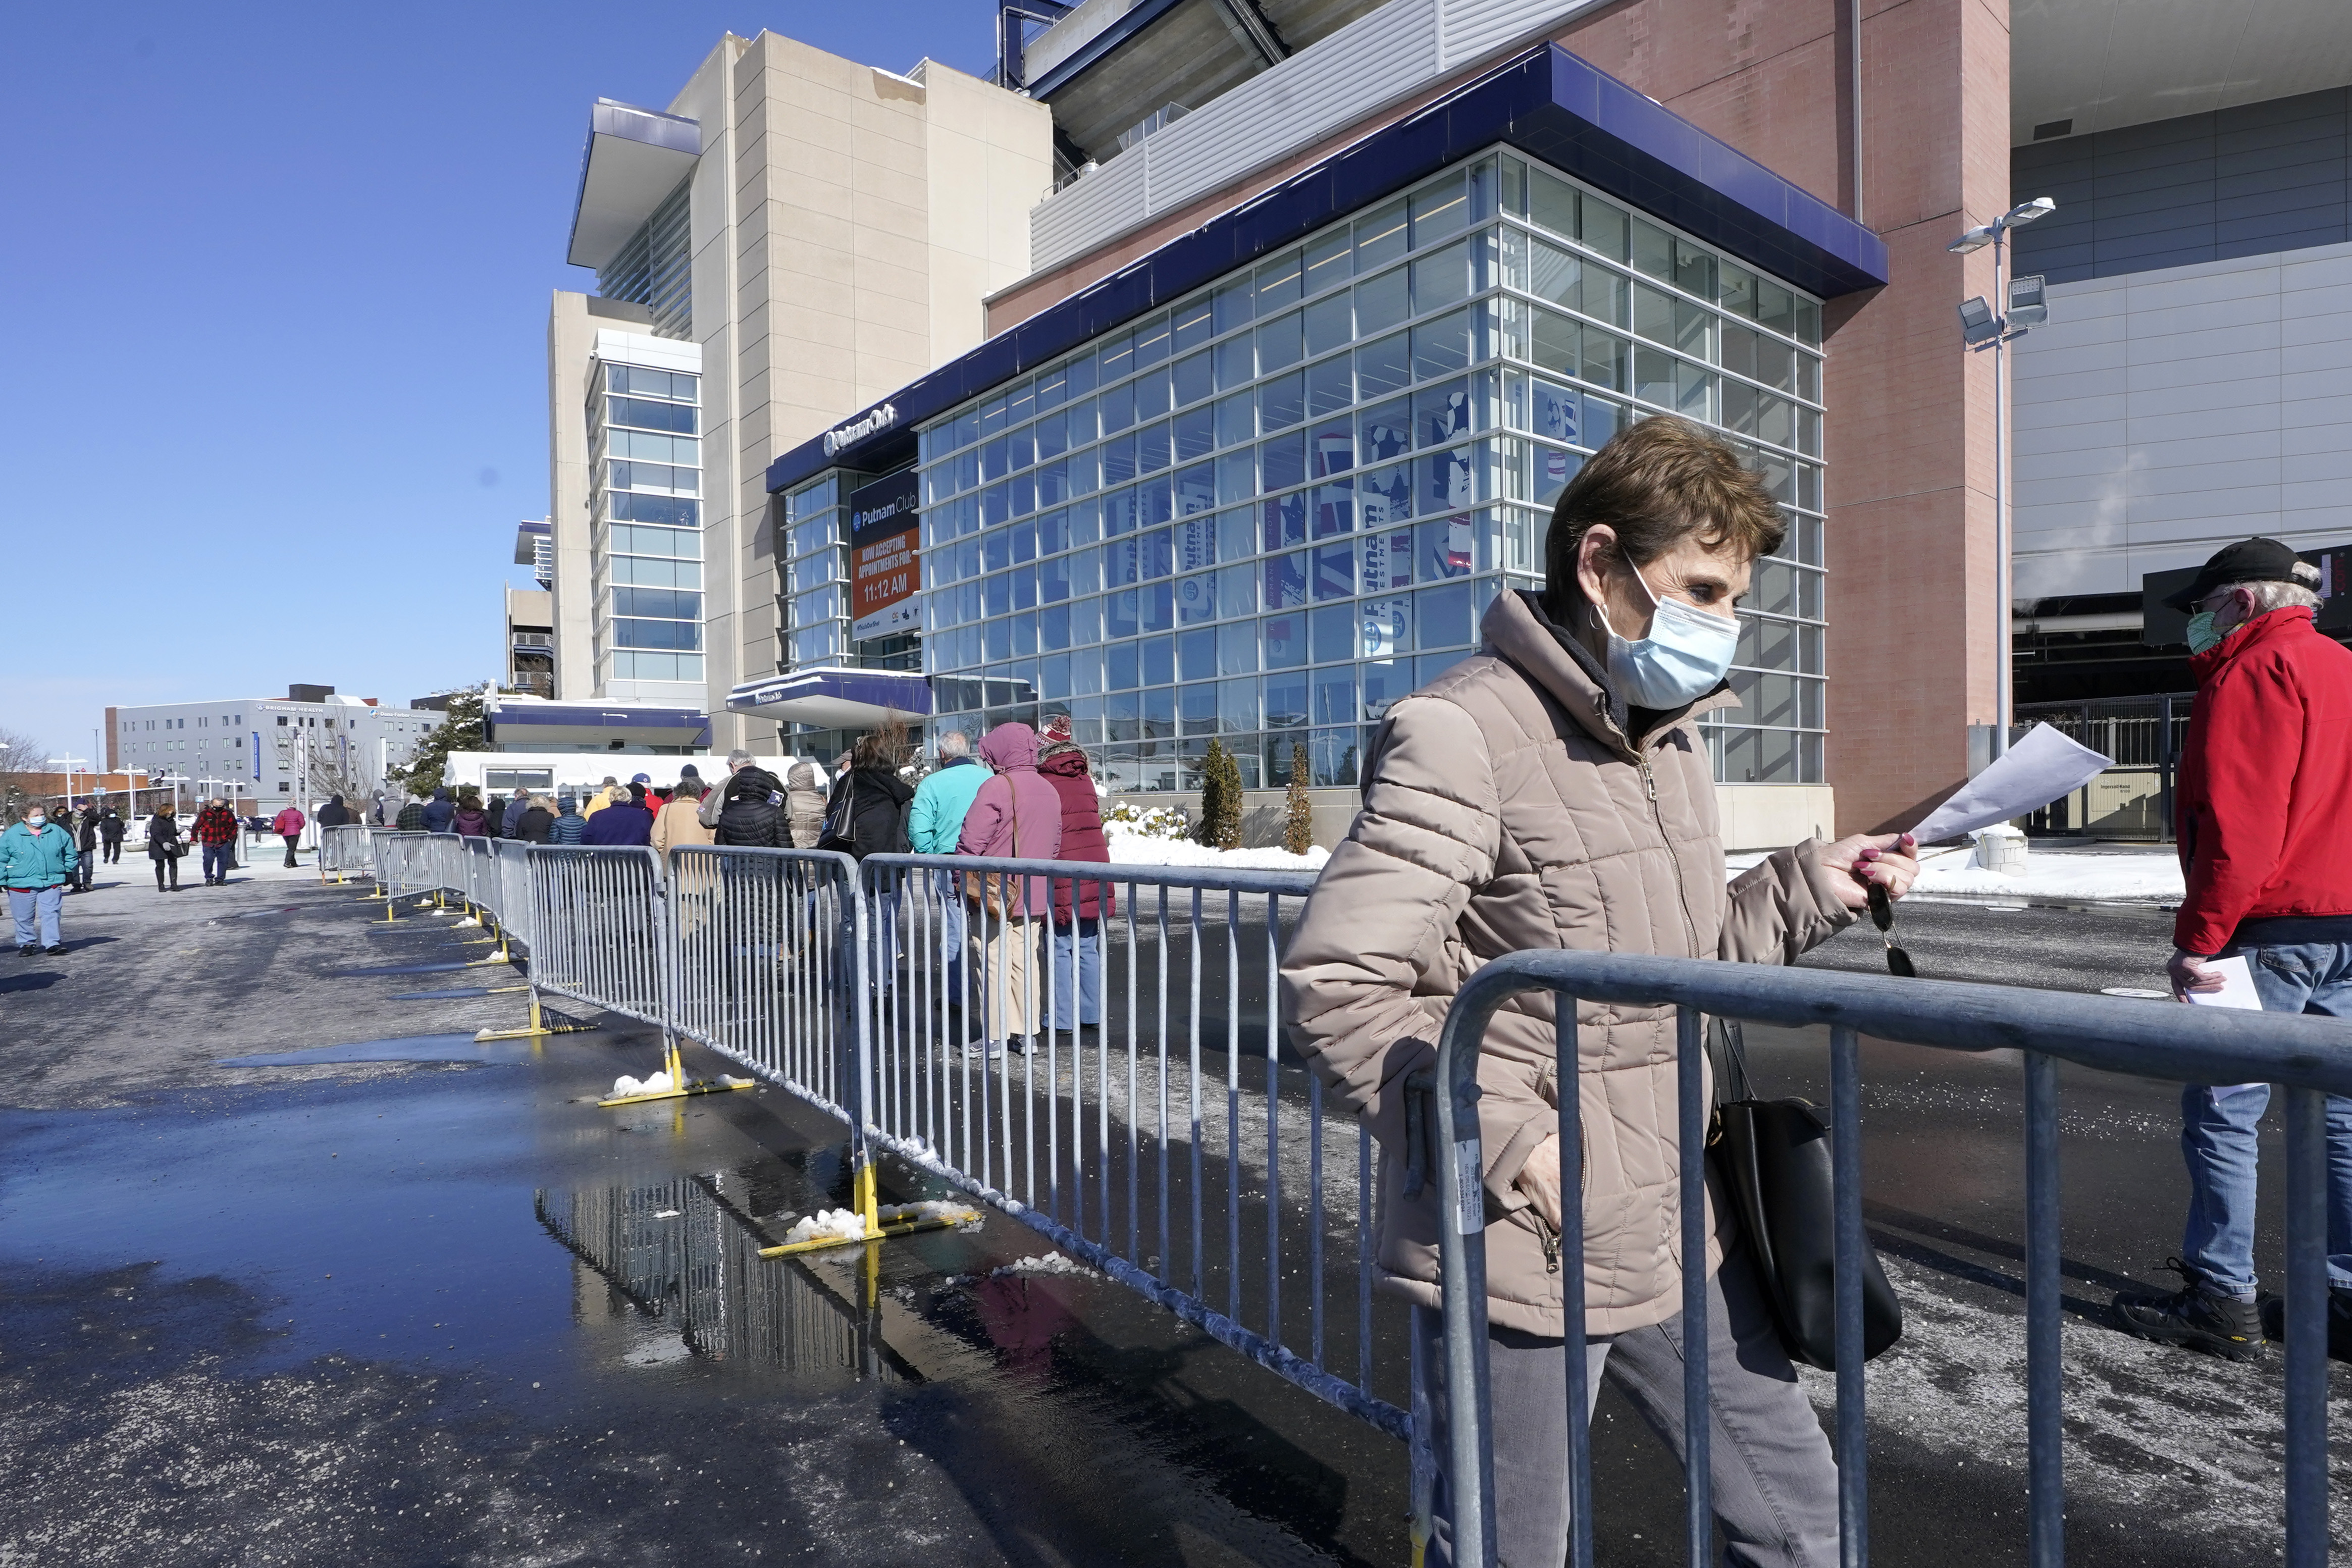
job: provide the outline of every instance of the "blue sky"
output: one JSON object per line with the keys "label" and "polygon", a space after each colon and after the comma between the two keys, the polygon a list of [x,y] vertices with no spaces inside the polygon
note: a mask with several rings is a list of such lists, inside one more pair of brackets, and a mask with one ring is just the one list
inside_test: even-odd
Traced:
{"label": "blue sky", "polygon": [[494,4],[376,9],[283,5],[28,7],[12,14],[0,71],[11,132],[0,178],[0,288],[6,301],[0,366],[0,448],[10,474],[0,524],[13,564],[0,595],[9,648],[0,725],[86,757],[106,704],[275,694],[298,680],[394,702],[499,673],[502,583],[528,577],[511,563],[514,521],[547,511],[544,333],[551,289],[593,289],[593,276],[562,262],[590,101],[598,95],[663,108],[723,33],[773,29],[865,63],[903,71],[925,56],[979,73],[993,62],[990,0],[887,0],[887,4]]}

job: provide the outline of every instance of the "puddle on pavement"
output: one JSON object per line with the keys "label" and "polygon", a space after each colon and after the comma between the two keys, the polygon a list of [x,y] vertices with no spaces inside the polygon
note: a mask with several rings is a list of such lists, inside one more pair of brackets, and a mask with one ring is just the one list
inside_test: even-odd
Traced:
{"label": "puddle on pavement", "polygon": [[415,974],[452,972],[468,967],[468,961],[446,961],[415,964],[380,966],[341,970],[331,973],[331,977],[355,977]]}
{"label": "puddle on pavement", "polygon": [[226,1067],[286,1067],[370,1062],[429,1062],[450,1061],[505,1064],[530,1060],[534,1054],[531,1042],[518,1040],[477,1043],[474,1035],[454,1033],[357,1043],[283,1053],[255,1055],[219,1059],[215,1065]]}

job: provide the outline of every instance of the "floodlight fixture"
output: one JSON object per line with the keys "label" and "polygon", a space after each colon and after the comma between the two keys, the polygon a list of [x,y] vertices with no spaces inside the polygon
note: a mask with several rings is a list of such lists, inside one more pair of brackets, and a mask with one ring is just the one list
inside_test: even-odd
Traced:
{"label": "floodlight fixture", "polygon": [[1977,295],[1957,307],[1966,345],[1974,346],[1998,337],[2002,329],[1984,297]]}
{"label": "floodlight fixture", "polygon": [[1981,248],[1993,240],[1998,231],[1995,225],[1983,225],[1969,229],[1948,247],[1949,252],[1955,254],[1969,254]]}
{"label": "floodlight fixture", "polygon": [[2044,276],[2040,275],[2011,278],[2009,284],[2009,308],[2006,314],[2009,326],[2020,331],[2046,322],[2048,314]]}
{"label": "floodlight fixture", "polygon": [[2053,211],[2055,205],[2053,198],[2042,196],[2012,208],[2000,222],[2004,227],[2012,228],[2032,223]]}

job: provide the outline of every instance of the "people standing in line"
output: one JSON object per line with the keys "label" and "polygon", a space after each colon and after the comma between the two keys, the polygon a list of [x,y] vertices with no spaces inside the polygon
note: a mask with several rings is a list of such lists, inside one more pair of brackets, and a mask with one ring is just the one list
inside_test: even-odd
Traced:
{"label": "people standing in line", "polygon": [[188,832],[200,847],[205,885],[226,885],[234,861],[234,851],[242,826],[229,804],[222,800],[202,801]]}
{"label": "people standing in line", "polygon": [[[1051,896],[1044,878],[983,874],[965,879],[977,975],[983,1010],[981,1023],[991,1059],[1009,1048],[1025,1052],[1037,1026],[1039,999],[1033,972],[1036,919],[1050,910]],[[1060,844],[1061,805],[1059,795],[1037,772],[1037,738],[1032,727],[1016,721],[999,725],[982,740],[979,755],[995,773],[975,793],[959,833],[958,855],[1033,860],[1057,858]]]}
{"label": "people standing in line", "polygon": [[404,795],[403,804],[394,815],[394,826],[397,832],[425,832],[425,802],[413,795]]}
{"label": "people standing in line", "polygon": [[100,818],[99,827],[105,864],[119,864],[122,843],[126,836],[126,825],[121,814],[110,805],[105,807]]}
{"label": "people standing in line", "polygon": [[682,777],[669,800],[654,816],[650,843],[666,866],[670,847],[679,845],[709,845],[714,842],[713,830],[700,825],[699,815],[703,787],[698,777]]}
{"label": "people standing in line", "polygon": [[577,845],[583,841],[586,819],[578,813],[576,798],[568,793],[558,797],[556,816],[549,827],[547,842],[555,845]]}
{"label": "people standing in line", "polygon": [[449,830],[462,837],[487,837],[489,834],[489,818],[479,795],[471,787],[461,787]]}
{"label": "people standing in line", "polygon": [[729,799],[729,784],[739,771],[752,764],[751,753],[739,748],[730,751],[726,759],[727,775],[717,788],[709,790],[702,802],[698,817],[703,826],[715,828]]}
{"label": "people standing in line", "polygon": [[49,820],[46,808],[37,805],[20,820],[0,832],[0,882],[6,889],[20,956],[31,956],[42,952],[59,956],[66,952],[60,927],[62,898],[80,858],[72,831]]}
{"label": "people standing in line", "polygon": [[592,819],[605,807],[625,795],[625,792],[619,784],[615,776],[608,774],[604,776],[599,788],[586,798],[583,805],[582,813],[584,817]]}
{"label": "people standing in line", "polygon": [[[1628,427],[1588,460],[1559,498],[1548,530],[1544,589],[1500,592],[1482,618],[1483,650],[1391,706],[1371,748],[1362,808],[1320,875],[1278,969],[1282,1015],[1300,1057],[1381,1142],[1382,1288],[1412,1300],[1417,1349],[1444,1373],[1435,1239],[1442,1223],[1484,1226],[1494,1430],[1509,1435],[1487,1500],[1504,1563],[1559,1564],[1569,1553],[1569,1358],[1582,1357],[1589,1399],[1606,1375],[1678,1455],[1683,1451],[1685,1268],[1706,1274],[1712,1497],[1730,1563],[1832,1568],[1841,1560],[1838,1469],[1817,1415],[1778,1335],[1754,1259],[1727,1206],[1715,1206],[1712,1237],[1681,1234],[1675,1007],[1584,1002],[1569,1022],[1583,1115],[1583,1156],[1562,1152],[1555,1075],[1562,1040],[1549,994],[1517,996],[1496,1014],[1476,1046],[1478,1168],[1462,1215],[1441,1216],[1433,1181],[1404,1198],[1404,1167],[1455,1152],[1412,1147],[1437,1114],[1413,1081],[1431,1066],[1447,1005],[1481,965],[1514,950],[1566,948],[1735,963],[1788,963],[1853,921],[1873,886],[1899,898],[1917,874],[1908,841],[1891,835],[1804,842],[1727,878],[1708,750],[1696,720],[1731,700],[1726,677],[1739,639],[1733,606],[1787,527],[1770,492],[1731,447],[1688,421],[1664,415]],[[1559,1269],[1563,1193],[1584,1217],[1583,1319],[1567,1321]],[[1455,1497],[1442,1396],[1433,1424],[1438,1559],[1446,1555]]]}
{"label": "people standing in line", "polygon": [[[908,815],[908,834],[912,853],[946,857],[955,854],[965,817],[974,795],[991,775],[972,756],[969,735],[951,728],[939,733],[934,743],[939,765],[918,784]],[[963,960],[968,936],[964,898],[953,872],[932,872],[940,924],[939,939],[943,1004],[959,1008],[964,1004]]]}
{"label": "people standing in line", "polygon": [[823,773],[814,762],[801,761],[788,768],[785,783],[785,810],[792,847],[815,848],[824,833],[827,799]]}
{"label": "people standing in line", "polygon": [[519,785],[512,792],[511,796],[503,806],[496,836],[507,839],[518,838],[520,820],[530,805],[530,791]]}
{"label": "people standing in line", "polygon": [[[862,734],[850,752],[850,770],[839,776],[826,807],[825,825],[815,847],[849,855],[861,862],[871,854],[906,853],[908,844],[908,817],[914,789],[898,773],[904,762],[905,729],[897,723]],[[896,879],[882,879],[870,922],[873,972],[869,978],[877,990],[890,990],[897,976],[902,900]]]}
{"label": "people standing in line", "polygon": [[[2315,628],[2319,574],[2284,542],[2259,537],[2225,546],[2168,604],[2191,613],[2186,634],[2198,691],[2175,789],[2178,842],[2186,881],[2167,973],[2179,999],[2222,988],[2215,959],[2245,958],[2262,1010],[2352,1018],[2352,652]],[[2268,1084],[2185,1086],[2181,1142],[2191,1190],[2180,1255],[2167,1265],[2183,1279],[2177,1292],[2122,1292],[2114,1304],[2126,1327],[2143,1339],[2185,1345],[2238,1362],[2260,1359],[2265,1346],[2254,1261],[2260,1121],[2272,1097]],[[2326,1098],[2328,1353],[2352,1360],[2352,1098]]]}
{"label": "people standing in line", "polygon": [[316,822],[321,830],[331,827],[351,826],[354,825],[353,815],[340,794],[333,794],[320,808]]}
{"label": "people standing in line", "polygon": [[[1079,1027],[1099,1027],[1102,1022],[1102,920],[1116,916],[1116,889],[1106,881],[1076,879],[1075,902],[1071,882],[1055,880],[1053,907],[1055,962],[1050,1028],[1074,1034]],[[1056,790],[1062,807],[1059,860],[1108,863],[1098,796],[1085,752],[1066,740],[1049,742],[1042,751],[1038,772]]]}
{"label": "people standing in line", "polygon": [[87,892],[91,888],[99,851],[100,814],[95,801],[86,801],[73,826],[76,836],[78,852],[76,890]]}
{"label": "people standing in line", "polygon": [[653,814],[643,803],[642,791],[635,795],[623,789],[613,802],[586,818],[581,842],[587,845],[628,845],[642,846],[649,844]]}
{"label": "people standing in line", "polygon": [[146,836],[147,853],[153,865],[158,892],[166,890],[167,873],[170,891],[179,890],[177,865],[186,847],[173,804],[159,801],[148,821]]}
{"label": "people standing in line", "polygon": [[448,833],[457,809],[446,786],[436,786],[434,790],[430,801],[425,805],[421,816],[424,832],[437,834]]}
{"label": "people standing in line", "polygon": [[527,797],[526,807],[518,819],[513,837],[526,843],[541,844],[549,843],[549,834],[555,818],[553,804],[547,796]]}
{"label": "people standing in line", "polygon": [[734,768],[730,752],[730,774],[724,787],[726,798],[714,826],[714,842],[721,846],[742,847],[792,847],[782,807],[782,787],[772,773],[751,763],[747,754],[743,765]]}
{"label": "people standing in line", "polygon": [[281,836],[285,843],[286,856],[283,865],[288,868],[296,868],[299,864],[297,855],[300,836],[307,820],[303,813],[290,802],[272,821],[271,830]]}

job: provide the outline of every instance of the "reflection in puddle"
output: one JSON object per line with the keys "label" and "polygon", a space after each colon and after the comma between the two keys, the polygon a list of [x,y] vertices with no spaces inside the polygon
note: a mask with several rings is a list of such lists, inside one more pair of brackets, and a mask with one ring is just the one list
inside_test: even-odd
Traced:
{"label": "reflection in puddle", "polygon": [[216,1067],[292,1067],[364,1062],[456,1062],[509,1064],[531,1060],[535,1051],[528,1040],[478,1043],[473,1034],[458,1033],[387,1039],[278,1053],[252,1055],[216,1060]]}
{"label": "reflection in puddle", "polygon": [[691,1355],[801,1374],[828,1373],[889,1383],[914,1381],[908,1368],[881,1342],[878,1321],[878,1247],[850,1255],[848,1265],[759,1258],[764,1239],[729,1194],[730,1176],[723,1173],[670,1178],[636,1185],[539,1191],[533,1206],[546,1230],[638,1312],[665,1325],[670,1333],[631,1351],[624,1360],[643,1366]]}

